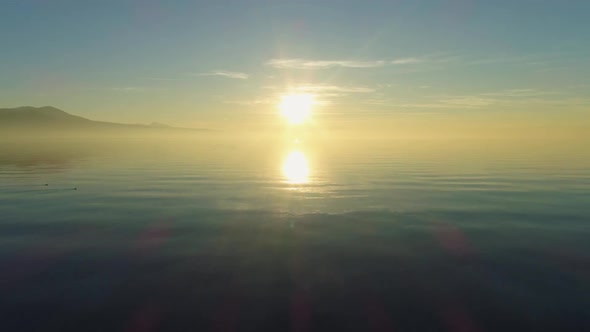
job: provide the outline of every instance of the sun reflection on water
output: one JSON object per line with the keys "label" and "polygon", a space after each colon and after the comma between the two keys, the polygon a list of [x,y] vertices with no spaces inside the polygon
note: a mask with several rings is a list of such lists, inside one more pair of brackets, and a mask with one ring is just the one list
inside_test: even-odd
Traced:
{"label": "sun reflection on water", "polygon": [[287,157],[283,163],[283,174],[289,183],[294,184],[303,184],[308,183],[309,179],[309,174],[310,172],[307,160],[305,156],[300,150],[294,150],[289,153]]}

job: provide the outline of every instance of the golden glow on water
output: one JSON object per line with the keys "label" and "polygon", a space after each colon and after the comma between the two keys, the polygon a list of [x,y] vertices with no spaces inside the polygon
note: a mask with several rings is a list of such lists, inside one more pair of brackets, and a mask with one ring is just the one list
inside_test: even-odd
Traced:
{"label": "golden glow on water", "polygon": [[283,174],[289,183],[294,184],[306,184],[309,180],[309,174],[310,172],[307,160],[305,156],[302,152],[298,150],[294,150],[289,153],[283,164]]}
{"label": "golden glow on water", "polygon": [[310,94],[295,94],[291,95],[286,95],[282,97],[279,107],[283,116],[286,117],[290,124],[301,124],[307,120],[310,116],[312,107],[314,103],[314,96]]}

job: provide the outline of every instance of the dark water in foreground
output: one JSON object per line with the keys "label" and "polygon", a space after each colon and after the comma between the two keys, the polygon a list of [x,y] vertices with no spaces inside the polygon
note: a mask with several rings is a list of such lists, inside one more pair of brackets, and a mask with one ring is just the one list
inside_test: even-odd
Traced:
{"label": "dark water in foreground", "polygon": [[302,145],[269,147],[254,143],[127,144],[64,142],[57,144],[3,144],[0,149],[0,331],[492,331],[589,330],[590,326],[590,166],[588,152],[560,142],[546,143],[480,142],[476,144],[417,142],[359,145]]}

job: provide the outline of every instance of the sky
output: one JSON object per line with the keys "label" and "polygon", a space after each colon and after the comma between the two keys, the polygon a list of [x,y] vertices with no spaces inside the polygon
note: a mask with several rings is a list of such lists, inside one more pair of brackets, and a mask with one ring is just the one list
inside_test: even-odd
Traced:
{"label": "sky", "polygon": [[314,121],[322,126],[386,131],[393,126],[399,130],[428,131],[442,124],[449,128],[463,125],[477,131],[493,122],[497,129],[523,124],[567,128],[585,123],[590,116],[590,19],[590,2],[583,0],[339,0],[272,0],[198,1],[122,0],[118,1],[4,0],[0,5],[0,107],[52,105],[71,113],[97,120],[131,123],[160,122],[173,125],[220,128],[255,128],[280,121],[277,108],[282,95],[293,93],[315,94]]}

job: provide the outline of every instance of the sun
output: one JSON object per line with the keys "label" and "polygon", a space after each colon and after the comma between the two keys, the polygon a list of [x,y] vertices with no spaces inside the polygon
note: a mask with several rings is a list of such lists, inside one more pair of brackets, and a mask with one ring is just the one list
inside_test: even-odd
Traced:
{"label": "sun", "polygon": [[310,94],[294,94],[290,95],[286,95],[282,97],[280,106],[279,107],[281,111],[282,115],[286,117],[290,124],[301,124],[305,122],[310,116],[312,107],[314,103],[314,96]]}

